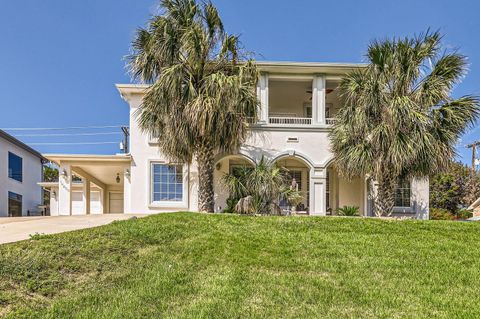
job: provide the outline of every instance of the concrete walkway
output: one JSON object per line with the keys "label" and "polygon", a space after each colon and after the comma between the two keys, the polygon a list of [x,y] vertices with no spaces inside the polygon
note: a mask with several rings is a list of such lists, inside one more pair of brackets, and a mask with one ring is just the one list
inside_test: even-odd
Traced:
{"label": "concrete walkway", "polygon": [[41,234],[52,234],[100,226],[108,224],[116,220],[125,220],[134,216],[139,217],[143,217],[147,215],[113,214],[105,214],[103,215],[64,216],[21,217],[10,217],[0,218],[0,244],[14,242],[29,239],[31,235],[38,233]]}

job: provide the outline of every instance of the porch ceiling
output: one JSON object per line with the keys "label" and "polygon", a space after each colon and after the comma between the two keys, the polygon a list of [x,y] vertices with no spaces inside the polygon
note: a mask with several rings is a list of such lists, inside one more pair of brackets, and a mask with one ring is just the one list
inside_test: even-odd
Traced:
{"label": "porch ceiling", "polygon": [[[73,173],[81,177],[87,178],[90,176],[83,176],[85,175],[89,175],[98,181],[106,185],[115,186],[123,186],[125,169],[130,168],[131,156],[127,154],[113,155],[85,155],[45,154],[44,157],[60,166],[65,165],[70,165]],[[118,175],[120,178],[120,182],[115,181]],[[96,183],[93,179],[92,182]]]}

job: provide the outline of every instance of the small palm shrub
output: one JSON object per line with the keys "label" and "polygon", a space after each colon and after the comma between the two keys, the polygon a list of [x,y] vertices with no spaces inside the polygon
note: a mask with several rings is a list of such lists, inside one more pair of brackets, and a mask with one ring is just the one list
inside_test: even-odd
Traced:
{"label": "small palm shrub", "polygon": [[359,207],[355,206],[344,206],[342,207],[337,209],[336,211],[337,215],[342,216],[359,216]]}
{"label": "small palm shrub", "polygon": [[281,209],[278,203],[282,200],[286,200],[291,206],[297,206],[304,198],[303,192],[291,188],[284,172],[282,168],[273,163],[269,163],[263,156],[260,161],[253,167],[243,167],[235,171],[235,173],[226,174],[222,179],[222,183],[229,193],[231,198],[238,199],[234,207],[234,212],[245,214],[263,214],[272,215],[281,213]]}

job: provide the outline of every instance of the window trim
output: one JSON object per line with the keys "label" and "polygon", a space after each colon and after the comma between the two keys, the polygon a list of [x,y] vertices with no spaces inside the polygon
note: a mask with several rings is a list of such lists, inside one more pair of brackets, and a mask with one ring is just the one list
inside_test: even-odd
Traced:
{"label": "window trim", "polygon": [[[13,152],[9,151],[7,153],[7,176],[9,179],[19,183],[23,183],[24,169],[23,161],[23,157],[20,156]],[[14,178],[10,176],[10,154],[11,154],[21,159],[21,176],[20,180]]]}
{"label": "window trim", "polygon": [[[188,201],[189,197],[188,190],[189,189],[188,184],[189,169],[187,164],[169,162],[160,160],[149,160],[148,165],[149,169],[147,173],[148,175],[147,181],[148,185],[148,208],[176,208],[187,209],[189,208]],[[182,171],[183,176],[182,185],[182,201],[153,201],[153,164],[167,165],[182,165],[183,170]]]}

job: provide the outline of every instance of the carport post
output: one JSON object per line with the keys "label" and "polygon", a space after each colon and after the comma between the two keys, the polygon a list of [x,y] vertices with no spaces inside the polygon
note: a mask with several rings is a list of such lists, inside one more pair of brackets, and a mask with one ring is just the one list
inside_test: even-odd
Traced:
{"label": "carport post", "polygon": [[58,207],[59,215],[71,215],[71,210],[72,206],[71,199],[71,168],[70,164],[60,163],[59,168],[59,180],[58,203]]}
{"label": "carport post", "polygon": [[83,181],[83,199],[84,203],[83,208],[84,206],[84,212],[86,215],[90,214],[91,198],[91,192],[90,188],[91,184],[90,180],[86,178],[84,178]]}

